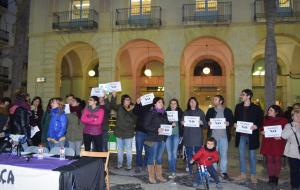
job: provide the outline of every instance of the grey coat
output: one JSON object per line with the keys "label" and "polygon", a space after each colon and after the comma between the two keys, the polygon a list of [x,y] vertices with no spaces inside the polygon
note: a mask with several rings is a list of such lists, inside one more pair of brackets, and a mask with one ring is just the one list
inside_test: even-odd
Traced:
{"label": "grey coat", "polygon": [[[187,110],[184,112],[184,116],[199,116],[201,121],[203,122],[203,125],[201,125],[198,127],[184,127],[183,140],[184,145],[187,146],[191,147],[192,146],[202,146],[203,144],[203,127],[207,128],[208,126],[207,121],[206,121],[204,112],[200,109],[197,108],[196,110]],[[183,118],[184,120],[184,117]]]}
{"label": "grey coat", "polygon": [[294,130],[295,131],[299,141],[300,143],[300,127],[296,127],[296,123],[292,122],[292,123],[294,127],[291,127],[290,123],[286,124],[282,133],[282,138],[287,140],[284,152],[285,157],[286,156],[292,158],[300,159],[300,154],[298,149],[298,145],[296,139],[296,138],[292,130]]}

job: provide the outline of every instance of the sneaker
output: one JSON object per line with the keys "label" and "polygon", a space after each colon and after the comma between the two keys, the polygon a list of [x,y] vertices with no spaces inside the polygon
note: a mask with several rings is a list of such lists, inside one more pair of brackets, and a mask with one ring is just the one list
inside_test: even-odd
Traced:
{"label": "sneaker", "polygon": [[167,177],[170,179],[174,179],[176,177],[176,173],[172,173]]}
{"label": "sneaker", "polygon": [[131,166],[127,166],[126,170],[129,171],[133,168]]}
{"label": "sneaker", "polygon": [[119,169],[123,168],[121,167],[123,166],[119,166],[119,165],[114,168]]}
{"label": "sneaker", "polygon": [[216,189],[220,190],[223,189],[222,185],[219,183],[216,184]]}
{"label": "sneaker", "polygon": [[227,173],[222,173],[221,176],[223,179],[224,180],[228,180],[229,182],[230,179]]}

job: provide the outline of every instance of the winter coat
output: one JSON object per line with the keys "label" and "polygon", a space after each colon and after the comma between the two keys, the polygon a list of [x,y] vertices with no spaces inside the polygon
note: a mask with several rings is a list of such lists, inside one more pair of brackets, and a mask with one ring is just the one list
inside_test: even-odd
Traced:
{"label": "winter coat", "polygon": [[[234,115],[234,122],[240,121],[251,122],[258,127],[258,128],[252,131],[252,134],[247,134],[249,137],[249,150],[251,150],[258,149],[260,145],[259,138],[259,130],[262,126],[263,116],[263,112],[261,108],[255,104],[253,103],[252,102],[248,108],[247,120],[246,118],[246,120],[243,118],[244,114],[244,104],[243,102],[236,105]],[[241,133],[237,132],[236,131],[235,146],[238,147],[239,145]]]}
{"label": "winter coat", "polygon": [[66,135],[67,127],[67,118],[65,113],[59,108],[55,108],[50,111],[50,113],[51,117],[49,125],[48,134],[48,138],[51,138],[57,140],[55,141],[59,141],[60,138],[65,136]]}
{"label": "winter coat", "polygon": [[84,129],[82,133],[96,136],[97,135],[101,135],[103,132],[102,123],[103,125],[104,113],[104,109],[99,108],[98,106],[94,109],[93,109],[89,106],[87,106],[83,111],[81,119],[81,121],[84,125]]}
{"label": "winter coat", "polygon": [[[286,142],[284,139],[278,140],[277,140],[274,138],[265,138],[265,136],[263,135],[261,148],[260,153],[266,156],[282,156],[283,154]],[[260,127],[260,131],[264,131],[264,127],[271,126],[276,125],[281,125],[283,129],[284,127],[287,123],[287,119],[282,117],[266,117],[263,122],[263,126],[265,126],[261,128]]]}
{"label": "winter coat", "polygon": [[147,135],[145,139],[145,141],[156,142],[161,142],[166,140],[167,136],[161,135],[158,134],[158,129],[160,128],[161,124],[170,124],[168,120],[166,112],[161,113],[156,111],[153,107],[147,114],[145,118],[145,122],[144,126],[146,130]]}
{"label": "winter coat", "polygon": [[216,150],[210,151],[206,150],[205,147],[201,147],[201,148],[197,153],[193,155],[192,160],[196,161],[199,165],[203,165],[210,166],[219,161],[219,156],[217,151]]}
{"label": "winter coat", "polygon": [[67,127],[66,140],[69,141],[82,141],[83,137],[83,131],[84,125],[83,125],[78,117],[78,114],[75,112],[73,112],[69,114],[65,114],[67,115],[68,122]]}
{"label": "winter coat", "polygon": [[11,133],[14,134],[26,135],[27,139],[30,139],[30,135],[31,133],[30,129],[29,120],[30,112],[25,108],[20,106],[16,108],[13,115],[11,115],[10,125]]}
{"label": "winter coat", "polygon": [[50,110],[47,110],[44,114],[42,118],[41,125],[42,133],[41,142],[45,144],[46,143],[48,142],[47,139],[49,127],[51,118]]}
{"label": "winter coat", "polygon": [[135,130],[138,131],[146,133],[146,130],[144,124],[145,124],[145,120],[146,116],[151,109],[152,108],[152,104],[147,105],[143,106],[140,104],[135,104],[135,106],[133,110],[133,112],[137,117],[136,127]]}
{"label": "winter coat", "polygon": [[[181,137],[183,136],[184,128],[184,127],[181,123],[183,116],[183,112],[181,108],[179,106],[179,108],[177,107],[176,111],[178,111],[178,124],[177,122],[179,129],[179,136]],[[172,111],[170,107],[168,107],[166,111]]]}
{"label": "winter coat", "polygon": [[296,132],[297,137],[300,144],[300,127],[296,127],[296,123],[294,122],[292,122],[293,128],[290,123],[286,124],[282,133],[282,138],[287,140],[284,151],[284,155],[291,158],[300,159],[300,153],[298,149],[298,146],[295,135],[294,135],[293,131]]}
{"label": "winter coat", "polygon": [[[229,126],[226,127],[226,131],[227,137],[228,142],[230,142],[231,138],[231,130],[234,123],[233,113],[232,112],[229,108],[225,107],[224,110],[224,116],[227,122],[229,122]],[[209,122],[211,118],[215,118],[217,113],[214,108],[209,108],[206,114],[206,121]],[[211,137],[212,133],[212,130],[209,128],[207,137]]]}

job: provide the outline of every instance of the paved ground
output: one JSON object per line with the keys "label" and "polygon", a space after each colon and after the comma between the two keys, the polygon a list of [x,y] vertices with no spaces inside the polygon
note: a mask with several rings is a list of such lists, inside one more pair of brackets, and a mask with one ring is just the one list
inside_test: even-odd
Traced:
{"label": "paved ground", "polygon": [[[148,172],[144,171],[140,174],[135,174],[134,169],[129,172],[123,169],[115,169],[116,165],[116,154],[113,154],[110,161],[111,183],[111,189],[114,190],[180,190],[191,190],[196,188],[192,188],[192,179],[190,179],[185,171],[185,165],[183,160],[178,160],[177,165],[177,176],[176,178],[165,183],[153,184],[148,184],[148,178],[147,173]],[[257,170],[258,184],[256,185],[250,183],[250,181],[243,183],[239,183],[232,181],[222,181],[223,189],[226,190],[272,190],[276,189],[281,190],[290,190],[289,179],[289,172],[287,164],[283,164],[279,184],[277,188],[269,186],[266,182],[268,178],[265,165],[260,154],[257,154],[258,161],[257,164]],[[233,143],[231,141],[229,152],[228,172],[231,177],[236,177],[239,173],[239,165],[237,149],[233,147]],[[166,153],[164,156],[164,163],[163,167],[166,174],[167,166]],[[215,184],[213,181],[210,185],[210,189],[215,190]]]}

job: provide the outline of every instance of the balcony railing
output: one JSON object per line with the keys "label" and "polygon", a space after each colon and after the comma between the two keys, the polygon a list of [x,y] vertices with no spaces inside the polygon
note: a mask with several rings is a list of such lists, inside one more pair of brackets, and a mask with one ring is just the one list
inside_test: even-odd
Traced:
{"label": "balcony railing", "polygon": [[206,2],[199,2],[196,4],[184,4],[183,7],[183,14],[182,21],[183,19],[183,24],[187,25],[202,24],[230,24],[232,19],[232,3],[230,2],[208,2],[204,1]]}
{"label": "balcony railing", "polygon": [[87,30],[94,30],[98,28],[98,21],[99,19],[98,12],[92,9],[79,9],[77,10],[65,11],[61,12],[57,12],[53,13],[53,21],[52,28],[56,30],[62,31],[66,31]]}
{"label": "balcony railing", "polygon": [[163,86],[164,82],[164,78],[162,77],[157,77],[159,76],[153,77],[148,77],[144,76],[142,77],[138,77],[137,80],[137,86]]}
{"label": "balcony railing", "polygon": [[116,9],[116,19],[115,23],[118,29],[126,29],[147,28],[158,28],[160,27],[162,23],[161,18],[161,7],[159,6],[143,6],[145,7],[131,8],[124,8]]}
{"label": "balcony railing", "polygon": [[7,44],[9,40],[9,32],[8,31],[4,29],[0,29],[0,44]]}
{"label": "balcony railing", "polygon": [[[289,3],[285,5],[279,5],[278,2],[280,1],[276,0],[277,1],[276,20],[278,22],[291,22],[300,21],[300,1],[296,0],[290,0],[288,1]],[[254,5],[254,21],[257,22],[263,22],[267,21],[265,20],[264,1],[262,0],[255,0]],[[298,9],[295,8],[298,7]]]}
{"label": "balcony railing", "polygon": [[193,85],[201,85],[208,86],[206,85],[213,86],[225,86],[226,81],[226,77],[224,76],[201,76],[203,77],[199,76],[193,76],[191,81]]}
{"label": "balcony railing", "polygon": [[8,8],[8,0],[0,0],[0,6],[5,7],[3,8]]}

